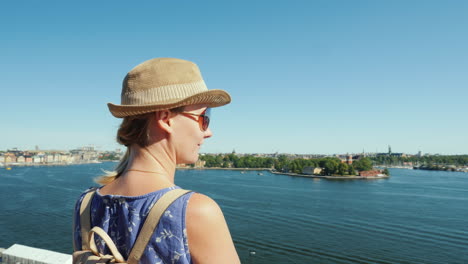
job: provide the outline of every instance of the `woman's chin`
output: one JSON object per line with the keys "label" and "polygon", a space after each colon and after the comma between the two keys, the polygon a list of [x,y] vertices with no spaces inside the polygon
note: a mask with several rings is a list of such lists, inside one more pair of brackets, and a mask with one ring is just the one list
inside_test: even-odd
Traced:
{"label": "woman's chin", "polygon": [[191,157],[186,157],[183,159],[179,161],[177,161],[177,164],[193,164],[197,162],[199,157],[199,156],[198,152],[195,156]]}

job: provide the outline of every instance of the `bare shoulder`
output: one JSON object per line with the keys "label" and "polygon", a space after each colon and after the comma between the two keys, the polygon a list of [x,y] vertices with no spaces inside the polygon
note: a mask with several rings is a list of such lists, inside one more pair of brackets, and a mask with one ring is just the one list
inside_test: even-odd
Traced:
{"label": "bare shoulder", "polygon": [[198,193],[194,193],[190,199],[187,208],[187,216],[189,217],[202,218],[207,217],[211,218],[216,217],[221,217],[224,219],[221,208],[219,206],[213,199],[203,194]]}
{"label": "bare shoulder", "polygon": [[240,263],[239,259],[230,234],[225,218],[219,205],[211,198],[203,194],[195,193],[190,199],[187,207],[186,220],[187,235],[189,247],[194,263]]}

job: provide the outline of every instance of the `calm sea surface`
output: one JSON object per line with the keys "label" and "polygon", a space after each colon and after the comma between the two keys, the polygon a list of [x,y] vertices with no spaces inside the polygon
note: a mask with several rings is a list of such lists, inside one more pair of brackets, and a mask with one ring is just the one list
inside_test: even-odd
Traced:
{"label": "calm sea surface", "polygon": [[[468,263],[468,173],[423,171],[396,169],[391,169],[391,179],[331,181],[276,175],[265,172],[261,176],[254,172],[195,170],[177,171],[176,181],[179,186],[206,194],[215,199],[223,209],[239,254],[243,263]],[[93,185],[92,178],[100,174],[102,169],[111,170],[115,163],[55,167],[14,167],[10,172],[0,167],[0,247],[6,248],[16,243],[68,253],[72,252],[71,231],[73,206],[78,195],[86,188]]]}

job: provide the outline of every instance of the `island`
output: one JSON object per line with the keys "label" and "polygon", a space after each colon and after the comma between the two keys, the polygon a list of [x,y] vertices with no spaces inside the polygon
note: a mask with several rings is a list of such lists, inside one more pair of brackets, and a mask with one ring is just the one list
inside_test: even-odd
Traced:
{"label": "island", "polygon": [[234,152],[229,154],[202,154],[198,162],[194,164],[183,165],[178,168],[183,169],[215,169],[238,170],[244,171],[247,170],[267,170],[275,174],[280,174],[292,176],[315,178],[338,179],[375,179],[388,178],[390,174],[387,168],[380,170],[374,168],[372,160],[366,157],[361,157],[355,160],[351,155],[341,158],[334,156],[295,157],[285,155],[269,156],[265,157],[252,155],[237,154]]}

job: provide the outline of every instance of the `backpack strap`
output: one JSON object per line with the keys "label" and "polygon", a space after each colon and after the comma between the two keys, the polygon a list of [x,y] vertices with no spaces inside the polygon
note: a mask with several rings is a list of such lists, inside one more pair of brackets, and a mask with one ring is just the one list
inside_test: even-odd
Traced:
{"label": "backpack strap", "polygon": [[[125,263],[125,261],[112,240],[106,232],[101,228],[97,226],[94,226],[90,231],[88,237],[88,242],[90,249],[93,253],[94,255],[104,257],[110,257],[110,258],[115,260],[115,262],[120,263]],[[99,252],[94,239],[94,234],[98,234],[105,243],[111,252],[112,255],[103,255]]]}
{"label": "backpack strap", "polygon": [[174,189],[164,194],[153,206],[148,214],[143,226],[129,255],[128,260],[128,264],[137,264],[141,258],[145,250],[147,245],[157,226],[161,217],[168,207],[176,200],[180,197],[187,193],[191,192],[190,190],[178,189]]}
{"label": "backpack strap", "polygon": [[90,212],[91,204],[92,199],[96,191],[96,189],[94,189],[85,194],[80,207],[80,216],[81,234],[82,246],[82,250],[85,250],[90,249],[89,246],[88,239],[88,235],[91,228],[91,216]]}

